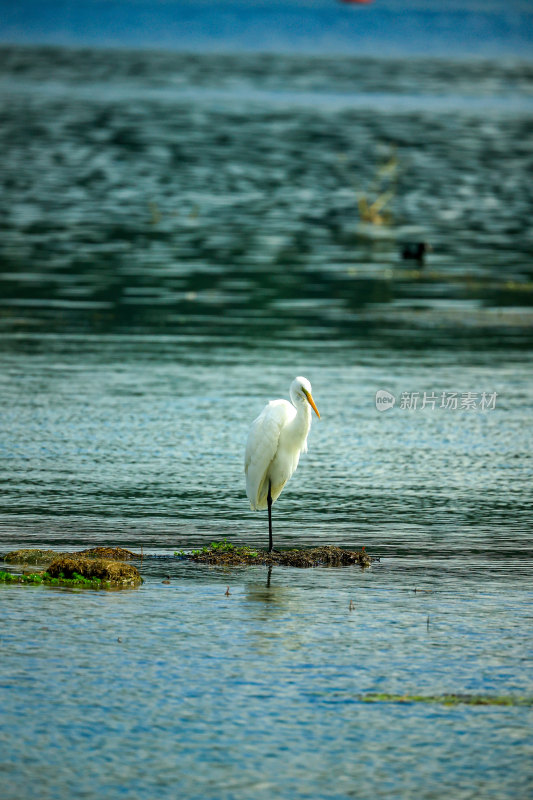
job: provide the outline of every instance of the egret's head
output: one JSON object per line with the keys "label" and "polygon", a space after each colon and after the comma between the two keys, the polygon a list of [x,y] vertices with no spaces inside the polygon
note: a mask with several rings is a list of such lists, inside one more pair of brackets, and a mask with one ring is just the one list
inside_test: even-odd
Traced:
{"label": "egret's head", "polygon": [[291,399],[298,401],[297,402],[301,401],[308,402],[320,419],[320,415],[313,399],[312,394],[312,390],[310,382],[304,377],[300,376],[295,379],[291,385],[290,390]]}

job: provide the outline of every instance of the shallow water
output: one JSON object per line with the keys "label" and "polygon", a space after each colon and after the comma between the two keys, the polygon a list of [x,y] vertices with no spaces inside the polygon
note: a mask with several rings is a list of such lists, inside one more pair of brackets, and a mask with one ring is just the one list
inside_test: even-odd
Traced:
{"label": "shallow water", "polygon": [[[99,594],[1,586],[2,767],[7,798],[41,796],[230,798],[454,797],[523,798],[528,780],[528,709],[363,704],[363,693],[532,695],[531,670],[532,377],[531,68],[524,64],[488,65],[370,60],[197,56],[10,49],[3,52],[0,198],[0,371],[1,545],[68,548],[110,543],[143,550],[144,587],[134,592]],[[323,419],[313,422],[307,454],[273,510],[277,547],[326,543],[360,547],[382,558],[369,570],[297,570],[264,568],[219,570],[157,557],[223,537],[259,546],[266,544],[266,518],[247,509],[241,460],[248,425],[269,398],[285,396],[295,374],[307,375]],[[355,188],[371,192],[377,168],[395,152],[398,166],[390,226],[358,226]],[[400,260],[400,242],[427,239],[434,246],[424,268]],[[475,393],[476,410],[441,408],[442,392]],[[382,388],[396,395],[395,408],[379,413],[374,396]],[[402,393],[419,393],[417,409],[401,408]],[[480,410],[482,393],[496,394],[495,407]]]}
{"label": "shallow water", "polygon": [[[11,588],[0,591],[9,630],[2,633],[3,666],[4,714],[10,723],[3,783],[6,800],[24,795],[36,780],[42,797],[94,796],[95,788],[107,796],[219,798],[318,797],[440,797],[449,792],[458,797],[523,797],[527,795],[531,709],[521,708],[368,705],[359,696],[370,691],[429,694],[450,691],[525,694],[532,688],[524,669],[524,636],[529,629],[522,590],[495,575],[483,586],[465,570],[456,575],[420,569],[415,577],[394,560],[364,573],[348,569],[274,570],[267,588],[265,569],[203,570],[183,564],[167,567],[173,579],[165,586],[155,575],[137,592],[74,595],[68,592]],[[416,580],[432,593],[412,592]]]}

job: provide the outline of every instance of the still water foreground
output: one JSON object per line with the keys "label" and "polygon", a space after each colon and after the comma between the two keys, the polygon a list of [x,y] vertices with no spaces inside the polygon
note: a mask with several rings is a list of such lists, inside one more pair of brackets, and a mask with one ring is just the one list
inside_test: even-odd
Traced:
{"label": "still water foreground", "polygon": [[484,584],[456,559],[452,564],[412,559],[408,565],[390,558],[362,573],[358,568],[299,570],[258,568],[213,569],[181,562],[145,562],[141,589],[117,593],[0,587],[4,621],[2,626],[3,792],[5,798],[38,797],[119,797],[258,798],[443,797],[526,797],[529,773],[531,708],[386,702],[371,704],[364,701],[370,692],[429,696],[450,693],[522,698],[532,691],[525,658],[529,624],[525,594],[505,571],[486,570]]}

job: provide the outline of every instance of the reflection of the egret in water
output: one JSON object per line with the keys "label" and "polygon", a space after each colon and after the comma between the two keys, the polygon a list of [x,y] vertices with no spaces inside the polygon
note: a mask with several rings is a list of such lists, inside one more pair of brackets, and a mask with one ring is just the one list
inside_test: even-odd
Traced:
{"label": "reflection of the egret in water", "polygon": [[[273,568],[269,566],[263,580],[259,582],[255,581],[245,585],[245,596],[248,606],[247,615],[258,623],[256,628],[251,628],[256,647],[261,651],[269,647],[268,640],[281,638],[290,640],[292,648],[298,646],[297,639],[293,636],[298,626],[293,624],[294,614],[301,610],[301,594],[289,586],[276,583],[276,574]],[[264,626],[265,622],[276,623],[270,626]],[[291,635],[287,637],[287,629],[291,630]]]}
{"label": "reflection of the egret in water", "polygon": [[269,567],[263,581],[245,584],[245,597],[247,604],[247,618],[250,622],[248,637],[250,650],[263,658],[266,655],[276,660],[280,657],[280,653],[304,649],[309,645],[309,639],[306,631],[307,627],[304,621],[308,613],[308,604],[305,599],[305,595],[297,585],[293,586],[276,582],[276,568]]}
{"label": "reflection of the egret in water", "polygon": [[[267,610],[269,614],[273,612],[282,612],[286,606],[289,598],[290,588],[285,585],[276,584],[274,568],[270,565],[266,569],[264,580],[246,584],[246,600],[257,605],[257,610]],[[268,617],[263,615],[262,620]]]}

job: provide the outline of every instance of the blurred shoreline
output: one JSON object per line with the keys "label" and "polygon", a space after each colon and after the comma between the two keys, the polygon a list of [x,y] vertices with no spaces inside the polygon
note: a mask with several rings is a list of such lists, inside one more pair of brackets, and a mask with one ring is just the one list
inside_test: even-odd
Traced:
{"label": "blurred shoreline", "polygon": [[400,57],[421,56],[510,58],[533,59],[533,8],[520,0],[494,0],[482,3],[472,0],[455,3],[425,2],[421,0],[378,0],[366,6],[347,5],[336,0],[288,0],[276,2],[257,0],[167,0],[163,2],[140,0],[116,0],[112,4],[94,0],[20,0],[15,4],[7,0],[0,0],[0,41],[75,46],[123,47],[177,51],[244,53],[248,52],[299,53],[303,55],[332,54]]}

